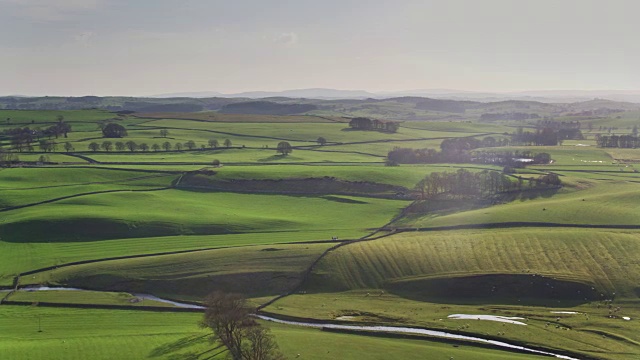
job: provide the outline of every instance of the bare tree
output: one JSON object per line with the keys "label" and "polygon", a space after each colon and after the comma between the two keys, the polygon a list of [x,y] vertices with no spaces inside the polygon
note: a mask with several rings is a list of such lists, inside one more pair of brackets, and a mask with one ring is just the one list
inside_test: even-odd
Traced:
{"label": "bare tree", "polygon": [[210,328],[213,332],[213,338],[226,346],[234,360],[266,360],[283,359],[276,342],[266,329],[260,326],[251,315],[252,310],[241,295],[215,292],[207,296],[204,302],[206,308],[203,320],[202,326]]}
{"label": "bare tree", "polygon": [[232,146],[232,143],[230,139],[225,139],[224,142],[224,146],[228,148]]}

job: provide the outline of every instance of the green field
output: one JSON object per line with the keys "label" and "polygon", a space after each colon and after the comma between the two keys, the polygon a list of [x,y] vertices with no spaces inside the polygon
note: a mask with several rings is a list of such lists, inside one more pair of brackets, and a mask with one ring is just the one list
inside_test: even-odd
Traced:
{"label": "green field", "polygon": [[[0,324],[3,329],[11,326],[12,332],[0,334],[0,346],[3,350],[3,357],[20,360],[44,358],[66,360],[86,359],[88,355],[93,359],[219,359],[226,359],[226,351],[209,341],[207,332],[196,326],[201,314],[138,312],[134,311],[61,309],[15,306],[3,306],[0,310]],[[461,359],[539,359],[539,357],[486,349],[479,349],[472,346],[454,346],[436,342],[421,340],[389,339],[356,335],[340,334],[270,323],[263,323],[270,328],[286,358],[303,357],[313,359],[338,358],[345,359],[359,359],[364,356],[374,359],[400,358],[417,359],[434,354],[441,357],[450,356]],[[38,321],[43,332],[38,332]]]}
{"label": "green field", "polygon": [[171,298],[186,298],[201,299],[214,290],[223,290],[229,292],[242,292],[251,297],[277,296],[298,284],[307,265],[328,248],[330,244],[300,244],[298,245],[280,245],[256,246],[209,250],[180,254],[107,261],[67,267],[26,277],[20,280],[23,285],[44,283],[58,285],[69,285],[73,287],[145,293],[150,293]]}
{"label": "green field", "polygon": [[[409,107],[401,102],[383,101],[361,107],[336,104],[332,109],[292,116],[222,114],[215,112],[118,114],[100,110],[66,111],[0,111],[0,131],[19,126],[42,130],[56,123],[59,114],[73,127],[67,137],[51,138],[58,146],[53,152],[20,152],[18,161],[0,167],[0,299],[24,306],[0,304],[0,357],[14,359],[223,359],[227,351],[209,342],[207,332],[197,326],[202,314],[179,312],[175,305],[141,298],[142,294],[197,303],[213,290],[241,293],[267,313],[289,318],[359,324],[413,326],[509,342],[583,358],[618,360],[640,358],[640,176],[636,171],[639,149],[600,149],[593,137],[602,130],[584,131],[590,121],[596,126],[634,126],[635,111],[581,120],[586,140],[568,140],[559,146],[526,146],[491,148],[487,150],[549,152],[554,162],[517,169],[515,176],[534,178],[553,172],[561,178],[563,187],[494,194],[484,199],[449,196],[421,199],[414,187],[431,172],[503,170],[502,166],[478,164],[406,164],[385,167],[386,154],[395,147],[439,149],[443,138],[501,136],[535,123],[504,120],[484,124],[476,121],[483,112],[515,111],[514,103],[481,104],[458,115]],[[521,359],[543,358],[481,347],[471,343],[454,344],[431,338],[398,337],[392,334],[349,334],[266,322],[287,358],[343,359]],[[350,130],[342,111],[353,115],[396,114],[401,122],[398,133]],[[172,151],[89,151],[90,142],[171,143]],[[520,316],[527,326],[487,321],[449,319],[452,314]],[[122,124],[129,134],[121,139],[104,139],[99,128],[106,120]],[[16,286],[78,287],[85,290],[9,291]],[[279,141],[289,141],[294,151],[285,157],[275,152]],[[538,103],[530,111],[549,116],[554,105]],[[72,306],[121,306],[127,310],[77,309]],[[194,150],[175,150],[176,143],[196,142]],[[9,136],[0,136],[3,151],[11,151]],[[149,312],[148,306],[165,306],[166,312]],[[315,142],[320,135],[328,141],[323,147]],[[208,146],[212,138],[220,143],[214,150]],[[574,121],[573,117],[558,117],[554,121]],[[41,155],[49,156],[49,162],[38,163]],[[64,152],[66,141],[75,149]]]}

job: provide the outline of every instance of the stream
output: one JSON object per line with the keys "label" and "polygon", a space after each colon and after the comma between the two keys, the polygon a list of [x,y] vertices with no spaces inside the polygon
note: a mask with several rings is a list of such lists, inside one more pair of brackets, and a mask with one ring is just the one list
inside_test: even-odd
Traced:
{"label": "stream", "polygon": [[[315,323],[283,320],[265,315],[254,315],[263,320],[287,325],[307,327],[320,329],[324,328],[341,330],[366,331],[395,334],[410,334],[457,340],[474,342],[492,345],[497,347],[553,357],[566,360],[580,360],[580,359],[545,351],[532,349],[500,341],[485,339],[478,337],[449,333],[441,331],[407,327],[391,326],[376,326],[354,325],[347,325],[331,323]],[[153,295],[133,293],[132,295],[142,299],[149,300],[171,304],[179,308],[204,309],[202,306],[184,303],[160,298]],[[19,291],[88,291],[76,288],[38,286],[40,287],[28,287],[20,288]]]}

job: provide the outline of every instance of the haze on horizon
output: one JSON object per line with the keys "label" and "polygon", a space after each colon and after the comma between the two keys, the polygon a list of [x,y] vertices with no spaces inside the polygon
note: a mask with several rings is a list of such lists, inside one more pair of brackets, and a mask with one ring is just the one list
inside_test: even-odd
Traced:
{"label": "haze on horizon", "polygon": [[166,93],[213,91],[228,93],[247,91],[312,88],[360,89],[374,92],[437,88],[496,92],[562,89],[591,90],[640,89],[640,47],[634,36],[640,28],[637,18],[640,3],[632,0],[525,0],[407,0],[392,2],[381,0],[269,1],[247,0],[222,1],[194,0],[0,0],[0,95],[121,95],[142,96]]}

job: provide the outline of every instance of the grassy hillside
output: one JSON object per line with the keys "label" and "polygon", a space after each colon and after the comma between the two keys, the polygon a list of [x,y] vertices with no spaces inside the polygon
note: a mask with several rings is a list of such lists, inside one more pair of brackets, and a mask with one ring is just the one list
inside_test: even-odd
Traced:
{"label": "grassy hillside", "polygon": [[275,296],[285,292],[298,284],[303,272],[330,244],[303,244],[299,245],[276,245],[209,250],[189,253],[109,261],[66,267],[25,277],[22,284],[43,283],[84,288],[147,293],[174,298],[190,298],[201,299],[214,290],[242,293],[249,297]]}
{"label": "grassy hillside", "polygon": [[[207,339],[207,332],[196,325],[201,314],[179,313],[160,313],[129,311],[62,309],[15,306],[1,306],[0,311],[0,327],[11,330],[0,333],[0,346],[4,358],[17,360],[38,359],[67,360],[74,359],[133,359],[158,358],[162,359],[183,358],[204,353],[211,356],[217,353]],[[39,322],[43,332],[38,332]],[[221,353],[218,358],[223,358]]]}
{"label": "grassy hillside", "polygon": [[[524,229],[446,231],[442,232],[408,232],[372,241],[362,242],[342,247],[328,254],[315,268],[309,286],[309,290],[338,291],[366,288],[381,288],[402,293],[402,286],[411,287],[411,282],[421,282],[426,288],[428,280],[488,274],[510,274],[523,276],[513,281],[531,282],[533,275],[586,284],[609,296],[615,292],[618,297],[637,298],[636,287],[640,277],[640,265],[632,259],[640,254],[639,232],[572,229]],[[460,284],[458,300],[455,289],[444,289],[421,293],[413,288],[412,297],[426,296],[430,298],[449,297],[451,301],[474,298],[467,293],[467,287],[474,288],[479,297],[489,296],[481,286],[481,281]],[[509,293],[491,289],[491,281],[487,281],[488,288],[509,297]],[[575,294],[574,300],[582,300],[580,295]],[[532,289],[531,298],[539,290]],[[492,295],[492,302],[501,300]]]}
{"label": "grassy hillside", "polygon": [[462,212],[435,211],[424,214],[413,214],[395,225],[402,227],[431,227],[473,224],[513,222],[539,222],[569,224],[596,225],[640,225],[640,196],[638,184],[634,182],[620,181],[591,181],[575,178],[562,180],[570,184],[573,179],[573,188],[568,187],[554,195],[548,194],[532,194],[535,198],[528,200],[526,198],[498,205]]}

